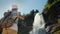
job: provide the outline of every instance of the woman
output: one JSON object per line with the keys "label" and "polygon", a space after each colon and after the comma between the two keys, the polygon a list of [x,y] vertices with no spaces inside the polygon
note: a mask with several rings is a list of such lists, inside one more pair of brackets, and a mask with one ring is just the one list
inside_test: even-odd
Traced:
{"label": "woman", "polygon": [[[17,27],[18,22],[18,18],[22,19],[23,21],[24,17],[19,13],[21,12],[18,12],[18,9],[16,5],[13,5],[12,7],[12,11],[9,12],[11,12],[11,16],[9,16],[13,19],[14,23],[13,21],[12,26],[8,27],[9,28],[5,28],[4,27],[3,32],[2,34],[18,34],[18,25]],[[12,22],[11,19],[9,23]],[[9,18],[8,17],[8,19],[9,19]],[[8,25],[9,25],[9,24],[8,23]]]}

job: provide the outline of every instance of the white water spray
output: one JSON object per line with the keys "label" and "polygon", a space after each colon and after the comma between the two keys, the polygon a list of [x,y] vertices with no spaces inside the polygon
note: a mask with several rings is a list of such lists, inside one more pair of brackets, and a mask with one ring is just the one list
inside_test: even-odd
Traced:
{"label": "white water spray", "polygon": [[45,25],[45,24],[42,14],[40,15],[38,12],[35,16],[33,26],[33,30],[28,33],[31,34],[46,34]]}

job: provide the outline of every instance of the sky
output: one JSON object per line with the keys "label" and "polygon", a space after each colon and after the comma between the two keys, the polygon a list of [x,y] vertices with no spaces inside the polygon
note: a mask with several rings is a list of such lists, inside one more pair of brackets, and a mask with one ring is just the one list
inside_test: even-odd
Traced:
{"label": "sky", "polygon": [[12,6],[13,5],[17,5],[19,9],[17,10],[20,12],[22,13],[20,14],[26,14],[30,12],[30,11],[34,9],[35,11],[36,9],[39,10],[40,14],[44,8],[44,7],[47,2],[47,0],[0,0],[0,18],[4,17],[3,16],[3,13],[6,12],[8,11],[6,10],[11,10]]}

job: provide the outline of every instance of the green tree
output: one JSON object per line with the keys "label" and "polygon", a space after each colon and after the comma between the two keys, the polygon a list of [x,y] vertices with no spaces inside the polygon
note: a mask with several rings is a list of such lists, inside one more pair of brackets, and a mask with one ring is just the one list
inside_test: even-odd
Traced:
{"label": "green tree", "polygon": [[[37,12],[40,12],[38,10],[34,11],[35,10],[31,10],[30,13],[26,14],[24,14],[25,17],[24,22],[25,23],[22,22],[24,21],[20,19],[19,18],[18,23],[19,21],[18,26],[19,27],[18,30],[19,28],[18,32],[19,30],[18,34],[28,34],[31,29],[32,31],[33,20],[34,22],[34,16],[35,16]],[[21,24],[23,24],[26,23],[24,24],[27,26],[23,27],[24,25]]]}

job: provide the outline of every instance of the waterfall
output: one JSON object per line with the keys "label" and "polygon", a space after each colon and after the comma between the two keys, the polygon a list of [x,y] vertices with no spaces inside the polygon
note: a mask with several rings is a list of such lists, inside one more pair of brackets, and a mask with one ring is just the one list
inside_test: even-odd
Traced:
{"label": "waterfall", "polygon": [[45,24],[42,14],[40,15],[38,12],[35,16],[33,24],[33,28],[32,31],[29,32],[29,34],[46,34],[45,25]]}

